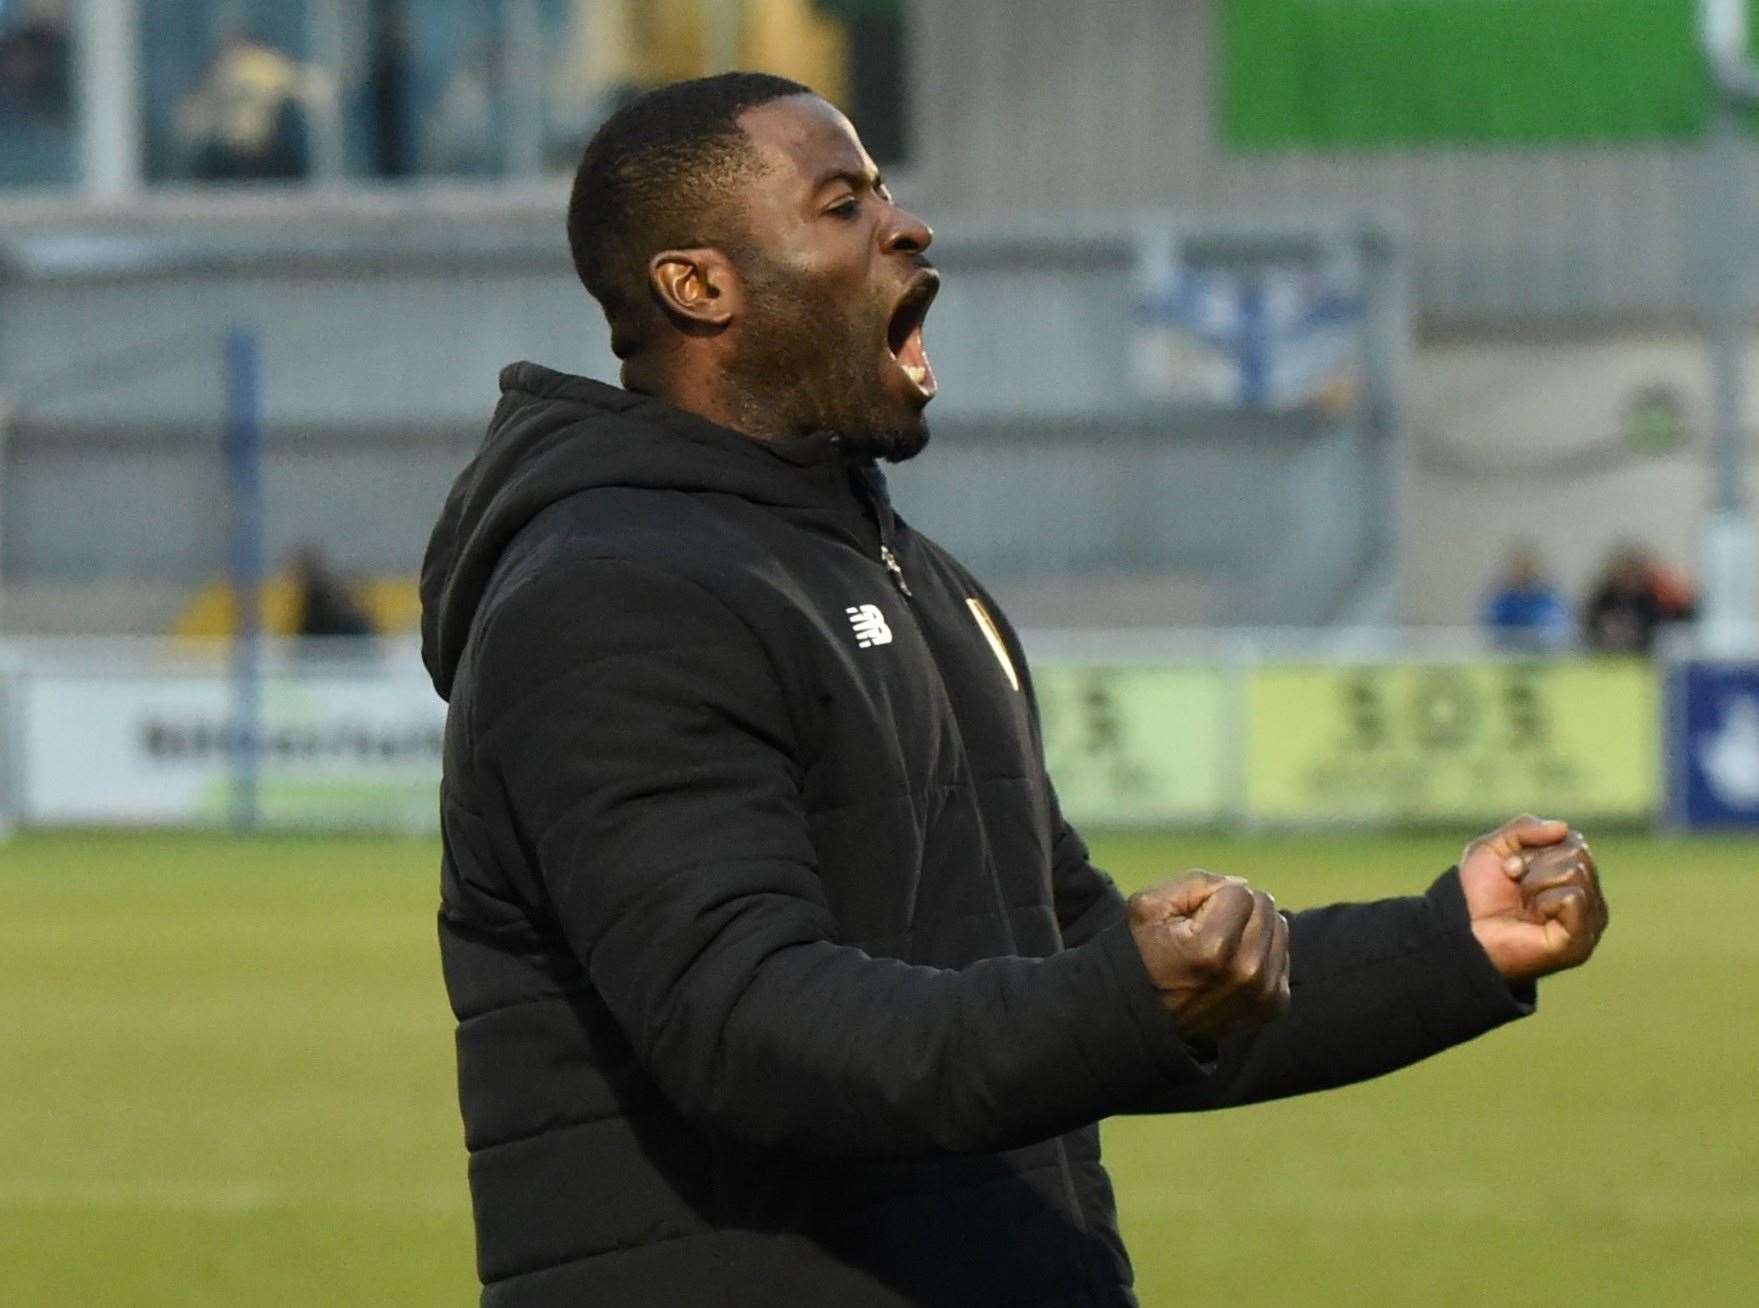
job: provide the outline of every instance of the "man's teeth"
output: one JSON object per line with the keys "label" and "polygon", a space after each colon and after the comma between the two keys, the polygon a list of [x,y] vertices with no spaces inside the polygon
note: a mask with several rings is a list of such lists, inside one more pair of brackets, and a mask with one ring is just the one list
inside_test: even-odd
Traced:
{"label": "man's teeth", "polygon": [[900,361],[902,369],[907,377],[918,386],[925,384],[928,376],[928,370],[926,366],[908,363]]}

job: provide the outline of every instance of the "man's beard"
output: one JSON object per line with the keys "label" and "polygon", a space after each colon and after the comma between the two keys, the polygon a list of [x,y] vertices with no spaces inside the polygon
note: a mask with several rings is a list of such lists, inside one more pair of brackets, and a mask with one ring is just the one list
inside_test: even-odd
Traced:
{"label": "man's beard", "polygon": [[884,387],[875,359],[886,326],[873,307],[840,304],[810,280],[792,277],[759,256],[740,261],[746,289],[746,306],[740,346],[725,371],[747,431],[781,441],[828,431],[837,436],[844,452],[853,459],[901,462],[921,453],[930,436],[922,411],[911,411]]}

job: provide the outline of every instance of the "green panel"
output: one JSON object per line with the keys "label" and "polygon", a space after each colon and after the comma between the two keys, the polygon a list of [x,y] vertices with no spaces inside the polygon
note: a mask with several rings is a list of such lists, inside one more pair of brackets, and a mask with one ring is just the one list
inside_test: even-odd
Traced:
{"label": "green panel", "polygon": [[1034,683],[1042,714],[1047,763],[1065,813],[1075,822],[1101,826],[1140,826],[1162,823],[1207,823],[1222,819],[1227,807],[1231,756],[1227,673],[1220,668],[1191,666],[1141,667],[1084,667],[1049,664],[1034,668]]}
{"label": "green panel", "polygon": [[1268,665],[1253,669],[1247,684],[1245,784],[1247,811],[1256,820],[1292,824],[1379,821],[1489,823],[1523,811],[1631,821],[1650,819],[1660,802],[1659,677],[1654,665],[1634,659],[1560,659],[1529,663],[1325,665]]}
{"label": "green panel", "polygon": [[1221,13],[1221,136],[1227,147],[1245,151],[1296,148],[1380,148],[1443,144],[1529,144],[1636,141],[1689,137],[1702,129],[1708,110],[1707,77],[1695,43],[1695,7],[1690,0],[1225,0]]}

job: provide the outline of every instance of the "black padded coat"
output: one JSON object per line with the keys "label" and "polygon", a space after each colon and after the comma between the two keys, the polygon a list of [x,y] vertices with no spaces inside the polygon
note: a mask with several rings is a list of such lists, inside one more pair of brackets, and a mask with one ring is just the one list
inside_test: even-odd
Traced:
{"label": "black padded coat", "polygon": [[1232,1105],[1355,1081],[1416,1060],[1526,1012],[1473,941],[1456,876],[1446,874],[1423,896],[1293,915],[1293,1006],[1287,1018],[1199,1063],[1154,994],[1129,933],[1122,899],[1060,814],[1044,765],[1029,667],[1001,611],[958,562],[895,517],[877,469],[846,461],[832,436],[768,445],[619,389],[523,364],[508,369],[488,440],[452,490],[423,565],[424,658],[450,708],[445,754],[441,955],[457,1026],[458,1073],[485,1305],[635,1308],[1134,1304],[1096,1125],[1103,1116]]}

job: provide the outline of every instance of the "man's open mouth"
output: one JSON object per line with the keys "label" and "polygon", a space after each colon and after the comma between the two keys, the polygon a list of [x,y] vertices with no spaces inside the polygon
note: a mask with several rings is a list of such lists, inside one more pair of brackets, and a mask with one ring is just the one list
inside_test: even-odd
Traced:
{"label": "man's open mouth", "polygon": [[938,273],[925,269],[912,279],[894,310],[888,327],[887,338],[888,347],[904,376],[924,402],[933,398],[937,388],[936,379],[925,348],[922,325],[941,285]]}

